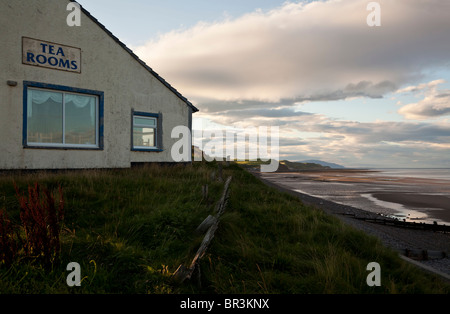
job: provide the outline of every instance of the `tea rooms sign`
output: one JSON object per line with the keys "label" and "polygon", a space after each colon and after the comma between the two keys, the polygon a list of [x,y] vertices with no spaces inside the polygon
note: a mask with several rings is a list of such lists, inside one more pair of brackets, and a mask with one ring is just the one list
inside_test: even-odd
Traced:
{"label": "tea rooms sign", "polygon": [[71,72],[81,73],[81,49],[63,45],[25,37],[22,37],[22,63],[24,64]]}

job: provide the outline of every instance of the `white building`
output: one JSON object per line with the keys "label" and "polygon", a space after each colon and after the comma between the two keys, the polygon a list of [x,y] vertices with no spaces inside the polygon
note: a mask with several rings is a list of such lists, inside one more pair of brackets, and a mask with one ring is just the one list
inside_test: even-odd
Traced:
{"label": "white building", "polygon": [[193,113],[199,110],[142,61],[89,13],[82,8],[80,26],[69,26],[67,20],[72,11],[66,10],[70,0],[0,0],[0,159],[0,169],[65,169],[88,168],[128,168],[134,163],[155,162],[172,162],[171,147],[178,139],[171,139],[171,130],[177,126],[186,126],[191,129]]}

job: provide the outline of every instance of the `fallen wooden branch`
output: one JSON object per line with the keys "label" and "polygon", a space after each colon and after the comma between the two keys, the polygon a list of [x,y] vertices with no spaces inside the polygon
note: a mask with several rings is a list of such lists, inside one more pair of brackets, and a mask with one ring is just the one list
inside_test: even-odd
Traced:
{"label": "fallen wooden branch", "polygon": [[221,216],[225,210],[226,205],[228,200],[229,191],[229,187],[232,177],[230,176],[225,183],[224,190],[221,197],[216,206],[215,210],[216,214],[215,216],[209,215],[199,226],[196,230],[197,232],[201,232],[207,228],[208,228],[205,236],[191,263],[189,268],[187,268],[181,264],[178,268],[173,275],[173,279],[177,282],[181,283],[187,279],[190,279],[196,268],[198,261],[203,257],[213,238],[218,227],[219,221]]}
{"label": "fallen wooden branch", "polygon": [[201,234],[205,233],[217,220],[217,217],[210,215],[197,227],[196,232],[196,233]]}

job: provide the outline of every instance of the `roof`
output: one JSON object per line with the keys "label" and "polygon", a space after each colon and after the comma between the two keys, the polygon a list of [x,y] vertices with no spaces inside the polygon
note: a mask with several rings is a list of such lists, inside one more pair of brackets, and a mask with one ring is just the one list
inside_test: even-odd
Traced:
{"label": "roof", "polygon": [[151,68],[143,61],[130,49],[122,42],[115,36],[102,24],[75,0],[70,0],[71,2],[75,2],[80,5],[82,12],[87,16],[95,23],[104,31],[116,42],[124,49],[139,63],[157,79],[183,101],[196,113],[200,110],[194,106],[191,102],[173,87],[157,73]]}

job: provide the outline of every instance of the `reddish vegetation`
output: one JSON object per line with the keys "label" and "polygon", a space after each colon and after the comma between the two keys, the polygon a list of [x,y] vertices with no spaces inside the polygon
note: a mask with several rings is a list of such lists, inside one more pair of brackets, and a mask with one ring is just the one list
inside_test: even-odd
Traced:
{"label": "reddish vegetation", "polygon": [[61,186],[59,189],[59,197],[58,204],[55,204],[55,196],[51,191],[45,188],[41,189],[39,185],[35,182],[34,186],[28,186],[28,195],[21,194],[18,187],[15,186],[17,198],[19,202],[21,226],[15,227],[9,219],[5,211],[0,211],[0,262],[9,265],[20,255],[26,258],[42,261],[44,265],[49,265],[59,256],[60,250],[60,236],[61,224],[64,217],[63,211],[64,205],[63,195]]}

